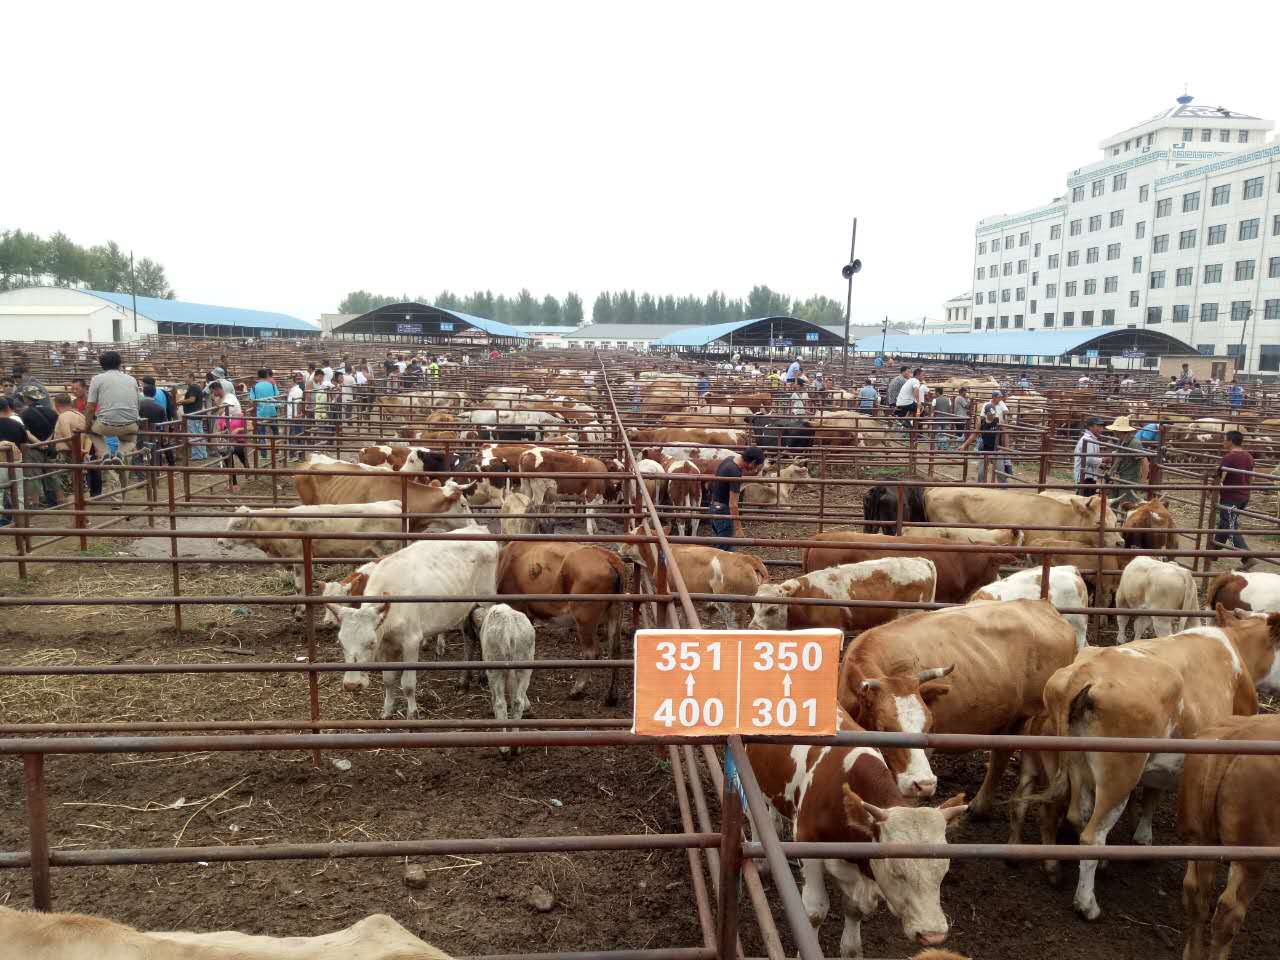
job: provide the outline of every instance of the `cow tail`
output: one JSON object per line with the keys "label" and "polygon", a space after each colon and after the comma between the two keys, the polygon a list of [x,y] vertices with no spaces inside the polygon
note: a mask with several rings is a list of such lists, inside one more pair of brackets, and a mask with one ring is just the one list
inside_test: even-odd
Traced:
{"label": "cow tail", "polygon": [[[1068,705],[1066,717],[1054,717],[1051,713],[1044,733],[1062,736],[1068,734],[1070,730],[1083,720],[1086,714],[1092,708],[1091,691],[1092,684],[1086,684],[1072,699]],[[1059,762],[1047,787],[1040,793],[1027,797],[1025,802],[1039,804],[1055,802],[1066,796],[1071,789],[1070,770],[1072,765],[1068,762]]]}
{"label": "cow tail", "polygon": [[1215,609],[1217,601],[1217,596],[1220,590],[1231,580],[1237,575],[1233,572],[1217,574],[1210,582],[1206,590],[1205,603],[1205,608],[1211,610]]}

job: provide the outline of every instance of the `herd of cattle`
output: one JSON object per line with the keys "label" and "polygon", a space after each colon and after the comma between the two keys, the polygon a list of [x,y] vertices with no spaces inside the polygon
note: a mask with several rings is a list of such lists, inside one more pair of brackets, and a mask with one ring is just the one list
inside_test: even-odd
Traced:
{"label": "herd of cattle", "polygon": [[[940,486],[869,489],[863,502],[864,528],[818,532],[799,554],[800,575],[774,583],[760,557],[706,546],[673,544],[673,556],[689,592],[754,598],[751,604],[722,602],[712,606],[725,628],[788,629],[835,626],[847,634],[837,704],[841,729],[917,733],[1266,738],[1279,734],[1275,720],[1257,715],[1257,690],[1280,688],[1280,574],[1224,573],[1209,583],[1204,601],[1188,568],[1156,557],[1080,553],[1097,547],[1176,550],[1171,510],[1157,497],[1117,518],[1106,499],[1056,491]],[[537,655],[534,622],[572,620],[581,658],[619,655],[625,604],[607,597],[626,593],[626,559],[657,576],[657,543],[627,543],[619,550],[571,541],[491,539],[490,516],[504,535],[546,531],[560,500],[585,503],[588,534],[596,529],[591,508],[634,499],[625,465],[573,452],[599,424],[577,409],[576,429],[542,443],[494,439],[471,458],[411,444],[458,437],[425,431],[361,451],[356,464],[313,454],[295,479],[301,507],[236,511],[226,533],[290,564],[301,560],[300,540],[270,535],[309,533],[316,558],[368,561],[343,579],[321,585],[345,660],[344,690],[367,688],[366,662],[417,662],[424,640],[434,634],[439,655],[450,633],[460,632],[467,661],[477,638],[484,661],[529,661]],[[1065,818],[1085,844],[1104,844],[1133,797],[1139,810],[1134,841],[1149,844],[1156,805],[1180,784],[1179,828],[1203,843],[1280,843],[1280,819],[1261,798],[1280,789],[1280,766],[1264,758],[1073,752],[1023,751],[1010,804],[1011,842],[1018,842],[1029,809],[1038,809],[1043,842],[1053,843]],[[925,750],[752,745],[752,764],[778,815],[801,841],[942,842],[959,815],[989,816],[1011,754],[992,750],[985,780],[971,803],[958,796],[928,807],[939,783]],[[824,870],[845,898],[841,956],[861,956],[860,922],[883,899],[911,941],[933,948],[948,934],[939,894],[947,860],[891,859],[862,862],[805,861],[803,897],[813,924],[828,912]],[[768,421],[746,408],[742,430],[673,425],[629,432],[638,471],[654,501],[674,511],[672,527],[696,533],[704,480],[723,456],[770,429],[774,448],[794,449],[804,427]],[[1187,869],[1188,960],[1224,958],[1265,865],[1238,861],[1210,926],[1212,874],[1196,864]],[[520,719],[528,705],[529,670],[493,669],[486,672],[495,718]],[[1089,646],[1086,615],[1067,611],[1092,605],[1124,607],[1118,646]],[[785,508],[808,469],[797,459],[772,471],[778,482],[743,495]],[[391,717],[403,697],[406,717],[416,716],[416,673],[385,671],[383,717]],[[1097,918],[1096,861],[1081,861],[1074,906],[1087,919]],[[479,471],[491,474],[482,480],[412,478],[414,473]],[[402,541],[406,531],[451,531],[452,539]],[[603,702],[617,700],[617,671],[610,671]],[[953,604],[926,613],[884,604]],[[858,418],[848,414],[846,445],[858,443]],[[1029,558],[1030,566],[1001,579],[1000,570]],[[586,674],[578,674],[569,696],[586,692]],[[505,604],[482,605],[473,597],[508,596]],[[489,408],[494,418],[537,411]],[[1044,588],[1043,547],[1054,551]],[[842,605],[791,603],[808,599],[841,601]],[[379,597],[422,597],[422,601],[390,602]],[[1248,789],[1223,789],[1247,776]],[[605,598],[575,603],[572,594]]]}

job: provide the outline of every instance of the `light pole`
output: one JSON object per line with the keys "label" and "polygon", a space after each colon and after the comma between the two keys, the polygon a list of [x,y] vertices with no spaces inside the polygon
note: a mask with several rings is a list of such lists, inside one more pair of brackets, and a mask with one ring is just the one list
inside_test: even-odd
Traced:
{"label": "light pole", "polygon": [[849,260],[842,268],[841,273],[847,281],[847,291],[842,370],[842,384],[844,388],[848,389],[848,357],[851,314],[852,277],[861,270],[861,261],[855,258],[857,221],[856,216],[853,220],[850,255]]}
{"label": "light pole", "polygon": [[1248,306],[1243,317],[1239,348],[1239,354],[1237,358],[1237,371],[1245,371],[1247,366],[1245,352],[1245,344],[1247,325],[1249,319],[1254,312],[1253,306]]}

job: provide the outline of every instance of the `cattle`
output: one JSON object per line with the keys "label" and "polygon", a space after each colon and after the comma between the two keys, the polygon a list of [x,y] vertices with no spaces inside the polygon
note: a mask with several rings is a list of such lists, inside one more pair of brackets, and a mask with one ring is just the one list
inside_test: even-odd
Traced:
{"label": "cattle", "polygon": [[[482,659],[487,662],[514,661],[533,661],[536,656],[534,627],[526,615],[505,604],[496,604],[487,608],[476,607],[471,613],[473,627],[479,634]],[[499,721],[520,721],[529,707],[527,692],[532,672],[531,668],[498,668],[485,670],[494,718]],[[500,755],[509,756],[515,748],[499,746]]]}
{"label": "cattle", "polygon": [[1233,572],[1218,575],[1211,580],[1206,592],[1205,606],[1212,609],[1219,603],[1228,609],[1236,609],[1250,611],[1280,612],[1280,575],[1262,572]]}
{"label": "cattle", "polygon": [[[995,600],[1040,599],[1043,579],[1041,566],[1019,571],[980,589],[973,594],[969,601]],[[1063,609],[1089,607],[1087,587],[1077,568],[1070,565],[1058,565],[1050,568],[1048,600],[1060,613]],[[1078,650],[1086,645],[1087,615],[1076,613],[1068,614],[1064,613],[1062,617],[1074,628]]]}
{"label": "cattle", "polygon": [[[660,475],[666,473],[666,468],[661,462],[645,458],[637,461],[637,470],[645,479],[643,481],[650,498],[655,505],[665,499],[667,487],[667,480]],[[637,492],[628,484],[628,501]]]}
{"label": "cattle", "polygon": [[750,393],[713,391],[706,394],[702,398],[704,405],[711,405],[719,409],[725,406],[732,408],[746,408],[750,411],[758,413],[763,410],[772,409],[772,395],[766,391]]}
{"label": "cattle", "polygon": [[[672,544],[671,550],[687,590],[692,593],[711,593],[731,595],[755,595],[761,584],[767,584],[769,579],[768,571],[762,560],[749,554],[730,552],[707,546]],[[657,547],[655,543],[629,543],[621,545],[619,555],[643,564],[652,578],[656,578],[658,570]],[[746,619],[745,611],[736,617],[734,605],[727,602],[713,602],[709,605],[719,613],[727,631],[741,626]],[[645,531],[640,527],[629,531],[629,535],[643,535]]]}
{"label": "cattle", "polygon": [[[1115,607],[1135,609],[1199,611],[1200,607],[1199,594],[1191,571],[1177,563],[1165,562],[1149,557],[1140,556],[1130,559],[1121,576],[1115,599]],[[1154,636],[1166,636],[1182,630],[1188,618],[1166,616],[1116,614],[1119,642],[1128,641],[1129,623],[1133,623],[1135,639],[1141,639],[1150,627]]]}
{"label": "cattle", "polygon": [[[303,540],[252,536],[256,533],[291,533],[312,535],[313,556],[325,558],[360,558],[381,557],[399,549],[404,541],[395,538],[402,532],[403,512],[399,499],[362,503],[303,505],[286,508],[253,509],[243,505],[238,507],[226,524],[227,536],[218,538],[218,546],[227,547],[245,544],[258,548],[271,557],[296,561],[303,557]],[[333,534],[385,534],[386,539],[333,539]],[[303,582],[303,572],[300,566],[292,574],[295,587]],[[335,513],[360,514],[354,517],[327,517],[322,515]]]}
{"label": "cattle", "polygon": [[757,589],[750,628],[765,630],[796,630],[817,627],[834,627],[849,635],[912,612],[904,609],[868,607],[844,607],[820,605],[785,604],[777,601],[788,599],[812,599],[861,601],[934,602],[937,574],[933,561],[917,557],[903,556],[840,565],[819,570],[775,585],[766,583]]}
{"label": "cattle", "polygon": [[1023,543],[1022,531],[1011,529],[988,530],[976,528],[929,526],[917,526],[903,525],[902,535],[909,539],[917,539],[921,537],[930,537],[948,540],[959,543],[986,544],[1005,547],[1016,547]]}
{"label": "cattle", "polygon": [[[1207,755],[1187,755],[1179,792],[1177,825],[1186,844],[1265,847],[1280,845],[1280,811],[1273,799],[1280,794],[1280,757],[1250,755]],[[1235,859],[1230,865],[1226,889],[1220,897],[1210,926],[1210,907],[1216,884],[1216,861],[1188,861],[1183,882],[1183,903],[1188,923],[1184,960],[1227,960],[1235,936],[1242,927],[1249,904],[1262,888],[1270,863]],[[1200,731],[1200,739],[1247,740],[1280,740],[1280,717],[1273,714],[1230,718]]]}
{"label": "cattle", "polygon": [[[963,793],[954,796],[937,808],[920,807],[900,792],[882,754],[875,748],[751,743],[747,749],[751,766],[776,818],[790,825],[796,842],[946,843],[946,828],[966,812]],[[873,859],[869,860],[809,859],[802,861],[802,899],[811,925],[820,927],[830,908],[823,869],[833,877],[844,899],[844,925],[840,942],[840,957],[862,957],[861,923],[883,899],[901,924],[904,935],[914,943],[935,945],[945,941],[949,926],[940,902],[940,886],[949,868],[949,859]],[[863,730],[844,710],[838,708],[838,729],[843,733]]]}
{"label": "cattle", "polygon": [[1177,549],[1178,535],[1168,532],[1173,525],[1172,513],[1159,497],[1155,497],[1137,505],[1124,518],[1121,529],[1121,536],[1126,547],[1137,549],[1168,552]]}
{"label": "cattle", "polygon": [[[470,660],[473,637],[469,614],[476,600],[428,602],[379,602],[379,595],[483,596],[494,595],[499,552],[497,542],[479,539],[490,532],[479,524],[461,528],[457,533],[476,536],[458,540],[418,541],[381,560],[369,575],[365,589],[366,601],[357,608],[334,605],[328,606],[339,622],[339,639],[345,662],[353,666],[373,661],[418,662],[424,633],[439,634],[462,626],[464,635],[464,660]],[[395,680],[406,702],[406,719],[417,716],[416,670],[388,670],[383,673],[384,690],[383,719],[392,717],[397,703]],[[353,668],[343,674],[343,690],[358,691],[370,685],[367,673]]]}
{"label": "cattle", "polygon": [[[554,620],[569,617],[575,622],[580,656],[590,660],[598,659],[600,654],[597,632],[603,620],[608,659],[615,657],[620,640],[622,603],[614,601],[574,602],[568,598],[575,594],[622,594],[625,580],[625,565],[615,553],[597,546],[563,542],[512,541],[503,548],[498,570],[498,593],[506,595],[535,594],[561,594],[566,600],[534,601],[509,600],[510,605],[537,620]],[[617,669],[611,671],[604,701],[609,707],[616,703]],[[575,678],[569,694],[571,698],[580,697],[586,689],[587,675],[581,671]]]}
{"label": "cattle", "polygon": [[780,507],[790,507],[799,481],[813,479],[807,465],[807,461],[799,460],[780,468],[768,467],[757,476],[756,480],[775,478],[779,481],[775,483],[745,482],[741,484],[740,502],[752,505],[770,505]]}
{"label": "cattle", "polygon": [[500,513],[500,532],[508,535],[519,534],[537,534],[542,522],[532,509],[532,502],[529,496],[514,491],[503,498]]}
{"label": "cattle", "polygon": [[470,509],[465,495],[474,488],[474,484],[460,485],[451,480],[438,487],[410,479],[408,483],[394,472],[370,469],[362,476],[340,475],[353,469],[353,464],[308,462],[301,465],[294,481],[299,500],[304,504],[342,505],[400,499],[402,488],[407,495],[405,513],[426,515],[410,519],[410,530],[417,532],[433,526],[446,530],[471,522]]}
{"label": "cattle", "polygon": [[664,458],[662,462],[667,473],[673,475],[667,479],[667,494],[669,503],[678,512],[693,514],[691,518],[672,518],[672,532],[676,535],[683,535],[687,526],[690,536],[697,536],[700,519],[698,515],[703,503],[704,481],[698,477],[703,473],[714,473],[714,468],[706,468],[693,460]]}
{"label": "cattle", "polygon": [[[863,502],[864,532],[894,534],[894,525],[899,516],[898,495],[897,490],[880,485],[871,487],[864,495]],[[929,523],[921,487],[908,485],[902,492],[902,502],[903,510],[902,523]]]}
{"label": "cattle", "polygon": [[[1049,718],[1044,731],[1047,735],[1164,738],[1195,738],[1207,727],[1231,716],[1257,713],[1257,688],[1280,689],[1280,613],[1261,616],[1228,611],[1220,605],[1216,609],[1216,626],[1195,627],[1167,637],[1134,641],[1114,647],[1087,647],[1072,663],[1054,673],[1044,688],[1044,706]],[[1050,789],[1034,799],[1055,804],[1068,797],[1067,818],[1078,831],[1081,845],[1104,845],[1136,788],[1143,786],[1141,813],[1133,835],[1136,844],[1151,844],[1153,812],[1162,793],[1173,788],[1183,763],[1183,755],[1073,751],[1060,758]],[[1095,894],[1096,860],[1083,860],[1073,903],[1083,917],[1092,921],[1102,913]]]}
{"label": "cattle", "polygon": [[[825,545],[805,548],[802,554],[802,572],[807,574],[827,567],[873,559],[910,556],[924,557],[932,561],[937,571],[936,599],[940,602],[962,603],[974,590],[997,579],[1001,565],[1013,562],[1014,556],[1005,554],[967,553],[935,548],[953,546],[952,542],[936,538],[909,538],[844,530],[819,532],[810,538]],[[911,544],[912,550],[890,549],[899,544]]]}
{"label": "cattle", "polygon": [[419,939],[390,917],[382,914],[373,914],[345,928],[329,933],[304,937],[279,937],[248,935],[232,931],[200,933],[182,931],[146,932],[109,920],[80,914],[28,912],[0,906],[0,939],[7,955],[24,960],[78,960],[89,957],[99,960],[289,960],[450,960],[448,955]]}
{"label": "cattle", "polygon": [[634,444],[649,446],[661,446],[667,444],[692,444],[716,446],[740,446],[746,444],[749,432],[744,429],[677,427],[664,427],[653,429],[633,429],[627,431],[629,440]]}
{"label": "cattle", "polygon": [[419,453],[418,449],[400,445],[380,445],[361,448],[357,457],[358,463],[370,466],[388,466],[394,471],[409,473],[421,473],[425,469],[423,457]]}
{"label": "cattle", "polygon": [[819,410],[807,422],[816,429],[813,446],[817,448],[840,449],[865,446],[864,431],[875,427],[875,421],[871,418],[842,411],[836,412]]}
{"label": "cattle", "polygon": [[[351,597],[363,597],[369,577],[379,560],[374,560],[363,565],[342,579],[320,583],[321,596],[328,598]],[[321,625],[337,624],[337,619],[326,604],[321,610]],[[305,615],[306,605],[294,606],[294,619],[301,620]],[[443,647],[438,637],[437,644],[438,655],[443,656]]]}
{"label": "cattle", "polygon": [[[931,487],[924,491],[925,507],[929,522],[950,525],[987,527],[994,524],[1005,525],[1024,530],[1024,544],[1031,545],[1045,539],[1068,540],[1091,546],[1120,546],[1121,538],[1115,531],[1116,519],[1105,499],[1099,495],[1087,498],[1074,497],[1068,501],[1024,491],[969,487]],[[1101,544],[1097,532],[1100,510],[1104,510],[1108,533]],[[1032,529],[1036,527],[1086,528],[1077,530]]]}
{"label": "cattle", "polygon": [[[1077,652],[1076,632],[1048,601],[1023,599],[999,602],[977,602],[926,613],[916,613],[865,631],[845,649],[838,691],[841,704],[852,712],[856,709],[864,678],[922,674],[930,678],[939,669],[949,674],[945,696],[935,690],[926,721],[936,733],[983,734],[1013,734],[1041,710],[1044,685],[1054,671],[1071,663]],[[976,816],[985,816],[992,809],[994,794],[1011,753],[993,749],[984,782],[971,807]]]}
{"label": "cattle", "polygon": [[604,505],[606,495],[608,468],[602,461],[593,457],[583,457],[569,452],[537,447],[523,453],[517,463],[520,474],[542,473],[597,474],[598,478],[543,478],[521,477],[522,491],[529,495],[535,505],[541,506],[552,497],[579,500],[586,505],[586,533],[593,536],[597,530],[592,507]]}
{"label": "cattle", "polygon": [[758,414],[748,419],[753,432],[755,443],[767,451],[771,448],[780,448],[786,450],[806,450],[813,447],[815,430],[806,420],[796,417],[777,416]]}
{"label": "cattle", "polygon": [[[1051,564],[1075,566],[1086,583],[1092,589],[1094,598],[1099,607],[1112,607],[1115,592],[1122,572],[1130,558],[1116,555],[1094,555],[1071,552],[1080,549],[1082,545],[1077,541],[1050,539],[1042,539],[1035,543],[1035,547],[1059,549],[1064,552],[1049,555]],[[1044,554],[1035,554],[1033,561],[1042,563]],[[1099,559],[1102,571],[1101,584],[1098,577]]]}
{"label": "cattle", "polygon": [[461,418],[476,426],[484,428],[500,441],[508,442],[537,437],[564,427],[565,419],[557,414],[541,411],[497,409],[479,409],[461,414]]}

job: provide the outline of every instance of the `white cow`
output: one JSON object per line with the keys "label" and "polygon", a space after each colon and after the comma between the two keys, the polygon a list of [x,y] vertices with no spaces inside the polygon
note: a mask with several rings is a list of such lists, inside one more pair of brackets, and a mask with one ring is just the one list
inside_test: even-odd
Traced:
{"label": "white cow", "polygon": [[[535,659],[536,634],[533,625],[527,616],[505,604],[497,604],[486,609],[478,607],[471,614],[473,627],[479,632],[482,657],[485,662],[506,661],[531,661]],[[532,672],[530,668],[486,670],[494,717],[498,720],[520,720],[529,707],[527,692]],[[505,756],[512,752],[511,748],[503,746],[498,749]]]}
{"label": "white cow", "polygon": [[502,534],[537,534],[538,519],[532,514],[532,500],[528,495],[518,492],[511,492],[504,497],[500,511],[500,529]]}
{"label": "white cow", "polygon": [[[346,662],[355,666],[366,662],[419,661],[424,634],[438,634],[461,627],[464,633],[464,660],[471,660],[473,639],[469,614],[476,604],[471,600],[413,603],[377,602],[379,595],[475,596],[495,594],[499,544],[489,540],[418,541],[382,560],[369,575],[363,604],[357,609],[331,604],[329,608],[339,620],[339,639]],[[383,719],[392,717],[397,700],[394,683],[399,678],[399,688],[406,701],[406,718],[416,717],[416,670],[387,670],[383,672],[384,692]],[[354,669],[343,674],[343,690],[358,691],[370,685],[367,672]],[[454,533],[488,537],[489,530],[475,523]]]}
{"label": "white cow", "polygon": [[[1199,594],[1191,571],[1177,563],[1161,561],[1152,557],[1140,556],[1132,559],[1124,569],[1116,592],[1115,606],[1121,608],[1196,611],[1200,609]],[[1164,637],[1182,631],[1187,621],[1182,617],[1117,614],[1118,643],[1128,642],[1128,625],[1133,621],[1135,641],[1143,638],[1148,628],[1152,629],[1155,637]]]}
{"label": "white cow", "polygon": [[[1042,577],[1042,566],[1019,571],[1009,576],[982,587],[970,597],[970,601],[993,600],[1039,599],[1041,595]],[[1058,610],[1069,608],[1085,608],[1089,606],[1087,586],[1076,567],[1071,565],[1051,566],[1048,600]],[[1076,632],[1078,651],[1086,645],[1087,614],[1062,614]]]}

